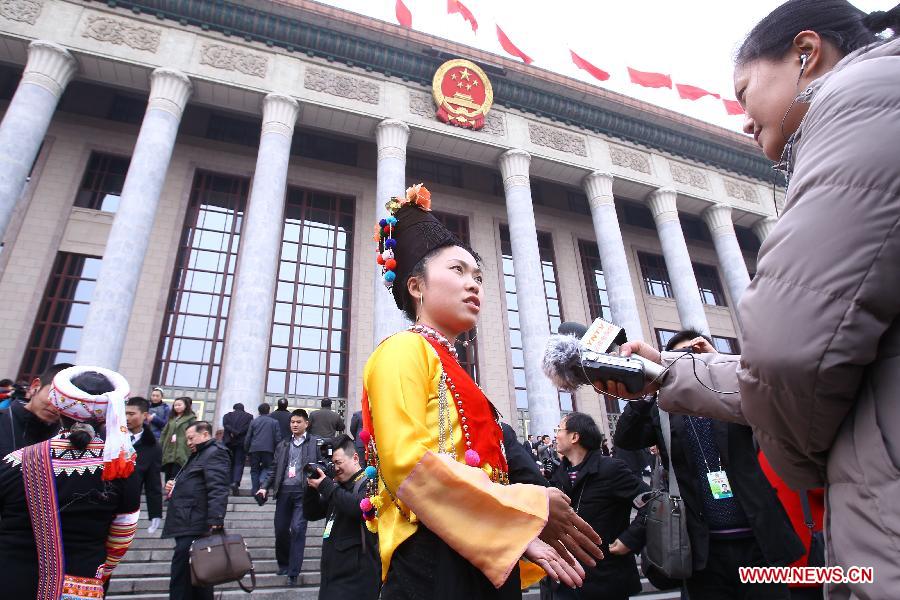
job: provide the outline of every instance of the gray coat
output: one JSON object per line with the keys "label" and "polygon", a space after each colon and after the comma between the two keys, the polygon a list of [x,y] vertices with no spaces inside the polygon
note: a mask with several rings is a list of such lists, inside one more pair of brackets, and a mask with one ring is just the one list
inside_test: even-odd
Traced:
{"label": "gray coat", "polygon": [[[742,356],[703,355],[697,363],[697,374],[711,389],[740,392],[734,395],[716,394],[697,385],[691,358],[675,361],[660,390],[659,405],[668,410],[751,424],[764,453],[779,474],[795,490],[827,484],[826,544],[829,565],[874,567],[875,583],[832,586],[830,598],[892,598],[900,586],[900,315],[900,38],[866,51],[853,53],[810,86],[811,106],[795,138],[793,171],[782,217],[760,249],[757,274],[738,307],[743,324]],[[664,354],[670,364],[678,354]]]}

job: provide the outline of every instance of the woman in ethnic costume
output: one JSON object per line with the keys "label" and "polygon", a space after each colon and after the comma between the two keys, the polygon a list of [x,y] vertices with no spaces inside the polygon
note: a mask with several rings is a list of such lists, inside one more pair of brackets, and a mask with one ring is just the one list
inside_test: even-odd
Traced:
{"label": "woman in ethnic costume", "polygon": [[[63,429],[55,438],[10,453],[0,464],[0,562],[4,570],[4,592],[8,598],[45,600],[103,598],[105,585],[133,539],[139,514],[140,488],[127,482],[133,470],[135,454],[125,427],[124,403],[128,393],[128,384],[119,373],[95,367],[71,367],[60,372],[53,381],[49,399],[60,415]],[[106,442],[97,435],[95,429],[106,423]]]}
{"label": "woman in ethnic costume", "polygon": [[[519,558],[531,559],[530,569],[578,587],[584,574],[580,566],[563,560],[558,552],[538,538],[553,515],[554,492],[535,485],[510,485],[497,411],[457,361],[454,343],[457,336],[475,326],[483,297],[480,259],[430,214],[430,193],[420,184],[407,190],[407,198],[393,199],[387,206],[392,215],[380,222],[376,236],[385,283],[392,291],[396,304],[416,325],[387,339],[378,346],[365,365],[363,405],[364,425],[360,439],[366,444],[370,495],[361,504],[369,529],[378,533],[382,567],[382,600],[521,598]],[[594,545],[600,539],[583,523]],[[563,545],[556,545],[571,560]]]}

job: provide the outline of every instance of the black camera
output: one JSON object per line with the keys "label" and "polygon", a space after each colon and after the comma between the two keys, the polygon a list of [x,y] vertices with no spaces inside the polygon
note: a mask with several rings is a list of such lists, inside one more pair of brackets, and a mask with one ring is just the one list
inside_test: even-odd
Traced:
{"label": "black camera", "polygon": [[320,460],[308,463],[303,467],[303,471],[307,478],[318,479],[318,474],[317,469],[321,469],[324,474],[330,478],[334,478],[336,473],[336,469],[332,459],[334,448],[328,441],[322,440],[317,440],[317,447]]}

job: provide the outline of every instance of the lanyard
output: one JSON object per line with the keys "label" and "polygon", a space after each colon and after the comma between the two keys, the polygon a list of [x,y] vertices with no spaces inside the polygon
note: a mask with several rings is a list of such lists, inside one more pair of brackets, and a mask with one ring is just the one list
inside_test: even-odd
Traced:
{"label": "lanyard", "polygon": [[[708,473],[712,473],[712,471],[705,455],[701,441],[697,432],[695,428],[693,416],[686,416],[689,422],[694,436],[696,441]],[[717,472],[722,471],[721,462],[721,456],[719,456],[719,462]]]}

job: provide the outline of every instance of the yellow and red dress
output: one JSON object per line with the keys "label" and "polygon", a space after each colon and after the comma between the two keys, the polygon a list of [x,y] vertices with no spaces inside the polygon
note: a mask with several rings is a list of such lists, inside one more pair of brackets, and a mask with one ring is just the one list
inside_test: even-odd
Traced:
{"label": "yellow and red dress", "polygon": [[367,461],[377,469],[377,493],[370,499],[378,517],[368,523],[378,532],[383,581],[387,579],[393,553],[423,525],[484,575],[495,588],[503,586],[529,542],[537,536],[546,524],[549,507],[547,488],[521,484],[509,485],[500,425],[491,403],[459,364],[454,354],[437,340],[409,330],[389,337],[376,348],[364,368],[363,419],[372,439],[367,448]]}

